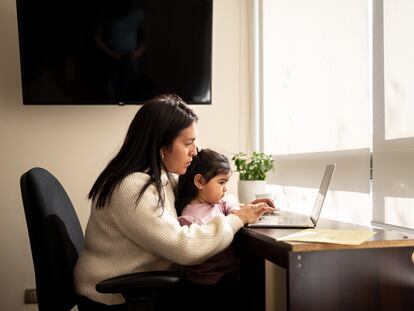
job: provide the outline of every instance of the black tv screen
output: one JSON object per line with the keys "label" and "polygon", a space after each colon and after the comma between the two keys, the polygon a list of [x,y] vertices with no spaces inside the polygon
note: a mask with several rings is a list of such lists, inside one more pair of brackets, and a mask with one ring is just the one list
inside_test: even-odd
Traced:
{"label": "black tv screen", "polygon": [[45,104],[62,105],[87,104],[140,104],[156,95],[164,93],[175,93],[191,104],[211,104],[212,14],[212,0],[17,0],[23,103],[28,105]]}

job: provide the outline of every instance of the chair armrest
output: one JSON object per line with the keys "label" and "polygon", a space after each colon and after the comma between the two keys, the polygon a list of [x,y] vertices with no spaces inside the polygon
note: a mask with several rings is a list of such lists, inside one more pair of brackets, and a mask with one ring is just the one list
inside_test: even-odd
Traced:
{"label": "chair armrest", "polygon": [[137,290],[154,290],[175,285],[179,283],[181,279],[180,271],[150,271],[148,272],[142,272],[124,275],[119,276],[104,280],[100,282],[96,285],[96,290],[101,293],[120,293],[133,292]]}

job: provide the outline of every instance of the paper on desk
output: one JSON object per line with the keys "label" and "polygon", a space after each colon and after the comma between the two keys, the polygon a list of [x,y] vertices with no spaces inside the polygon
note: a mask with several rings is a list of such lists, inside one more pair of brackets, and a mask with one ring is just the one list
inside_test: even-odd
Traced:
{"label": "paper on desk", "polygon": [[285,236],[279,238],[276,240],[283,241],[291,241],[312,242],[329,243],[342,244],[357,245],[361,244],[365,241],[373,236],[377,232],[366,230],[346,230],[324,229],[306,229],[301,231]]}

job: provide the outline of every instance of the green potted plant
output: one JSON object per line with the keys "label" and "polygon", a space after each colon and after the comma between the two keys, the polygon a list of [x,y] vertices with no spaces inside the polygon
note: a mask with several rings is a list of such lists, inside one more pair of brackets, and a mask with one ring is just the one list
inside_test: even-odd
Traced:
{"label": "green potted plant", "polygon": [[239,172],[238,192],[240,202],[246,203],[254,200],[256,194],[266,192],[266,181],[267,173],[274,170],[275,163],[271,155],[268,155],[262,152],[258,152],[254,151],[251,155],[241,152],[233,156],[232,159],[236,167],[236,172]]}

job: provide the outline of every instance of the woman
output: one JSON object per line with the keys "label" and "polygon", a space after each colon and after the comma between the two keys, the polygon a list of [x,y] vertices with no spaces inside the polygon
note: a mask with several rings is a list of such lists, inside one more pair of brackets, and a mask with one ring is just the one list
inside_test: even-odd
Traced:
{"label": "woman", "polygon": [[185,265],[197,264],[218,253],[230,245],[235,233],[247,223],[255,222],[262,214],[273,209],[265,203],[249,204],[229,216],[219,215],[203,226],[180,226],[174,205],[175,200],[176,180],[173,174],[181,175],[185,173],[197,151],[195,143],[197,115],[176,95],[163,95],[150,100],[142,106],[132,121],[121,149],[102,172],[94,184],[88,196],[92,201],[92,208],[85,234],[85,246],[81,253],[74,272],[75,288],[78,294],[98,303],[109,305],[118,305],[124,302],[123,296],[97,293],[94,286],[102,280],[119,275],[137,272],[172,269],[174,264]]}

